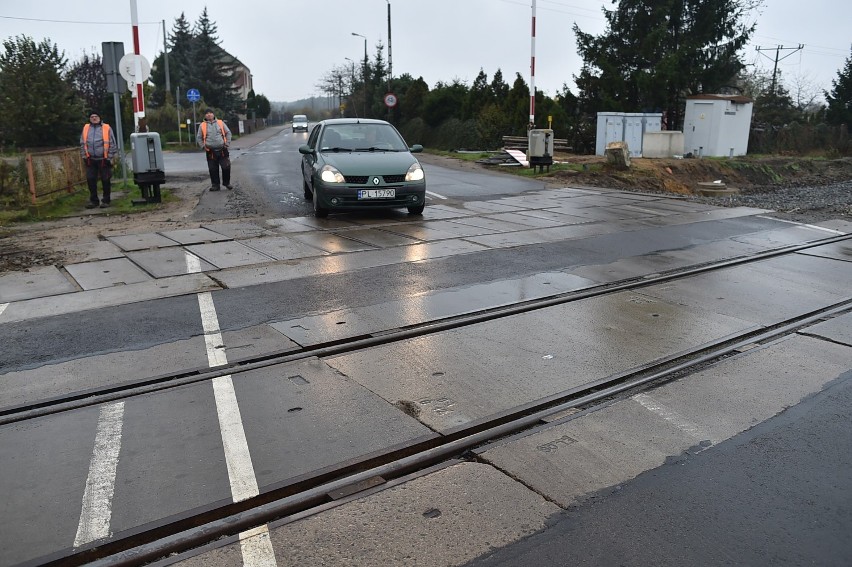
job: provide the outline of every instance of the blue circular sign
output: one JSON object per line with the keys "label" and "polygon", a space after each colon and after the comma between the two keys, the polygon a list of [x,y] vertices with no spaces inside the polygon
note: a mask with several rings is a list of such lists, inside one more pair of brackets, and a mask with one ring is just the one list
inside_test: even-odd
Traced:
{"label": "blue circular sign", "polygon": [[200,92],[196,89],[192,88],[194,89],[189,89],[186,94],[187,98],[190,102],[196,102],[200,100],[201,98]]}

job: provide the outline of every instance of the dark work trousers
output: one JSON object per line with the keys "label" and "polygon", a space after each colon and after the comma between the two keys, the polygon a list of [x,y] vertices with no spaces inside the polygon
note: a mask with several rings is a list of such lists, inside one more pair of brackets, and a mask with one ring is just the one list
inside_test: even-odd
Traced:
{"label": "dark work trousers", "polygon": [[111,183],[112,165],[109,160],[89,158],[86,162],[86,174],[87,182],[90,194],[90,202],[97,205],[99,202],[97,190],[98,179],[100,179],[102,184],[102,201],[105,203],[110,203],[111,195]]}
{"label": "dark work trousers", "polygon": [[206,149],[207,161],[211,183],[214,188],[219,188],[220,184],[220,175],[219,170],[221,166],[221,180],[224,185],[230,185],[230,180],[231,166],[229,156],[228,148],[221,148],[219,149]]}

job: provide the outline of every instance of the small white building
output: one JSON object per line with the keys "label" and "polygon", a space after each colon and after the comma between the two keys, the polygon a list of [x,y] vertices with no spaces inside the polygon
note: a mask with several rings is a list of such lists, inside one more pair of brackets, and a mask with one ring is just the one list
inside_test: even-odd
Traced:
{"label": "small white building", "polygon": [[746,154],[747,152],[753,104],[752,99],[738,95],[701,94],[687,97],[686,102],[684,124],[684,153],[690,153],[696,157],[714,156],[719,157],[732,157]]}

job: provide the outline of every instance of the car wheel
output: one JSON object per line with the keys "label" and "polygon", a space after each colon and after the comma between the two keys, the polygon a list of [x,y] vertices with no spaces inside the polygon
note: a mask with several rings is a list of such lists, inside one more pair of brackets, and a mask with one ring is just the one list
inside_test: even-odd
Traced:
{"label": "car wheel", "polygon": [[307,182],[303,176],[303,184],[304,198],[309,201],[313,200],[313,194]]}
{"label": "car wheel", "polygon": [[323,207],[319,204],[320,200],[318,195],[314,195],[313,202],[314,213],[315,217],[320,218],[325,218],[329,215],[329,210]]}
{"label": "car wheel", "polygon": [[410,215],[420,215],[423,213],[424,209],[424,205],[420,204],[422,205],[415,206],[411,206],[407,208]]}

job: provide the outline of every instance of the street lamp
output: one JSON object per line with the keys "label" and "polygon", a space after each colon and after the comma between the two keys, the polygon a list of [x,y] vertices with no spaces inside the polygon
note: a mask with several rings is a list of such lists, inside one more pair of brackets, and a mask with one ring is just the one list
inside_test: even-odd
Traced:
{"label": "street lamp", "polygon": [[390,0],[386,0],[387,2],[388,14],[388,86],[392,78],[392,60],[391,27],[391,7]]}
{"label": "street lamp", "polygon": [[364,85],[364,117],[367,118],[367,95],[366,74],[368,58],[367,53],[367,37],[357,33],[351,31],[351,35],[363,38],[364,40],[364,58],[362,78]]}

